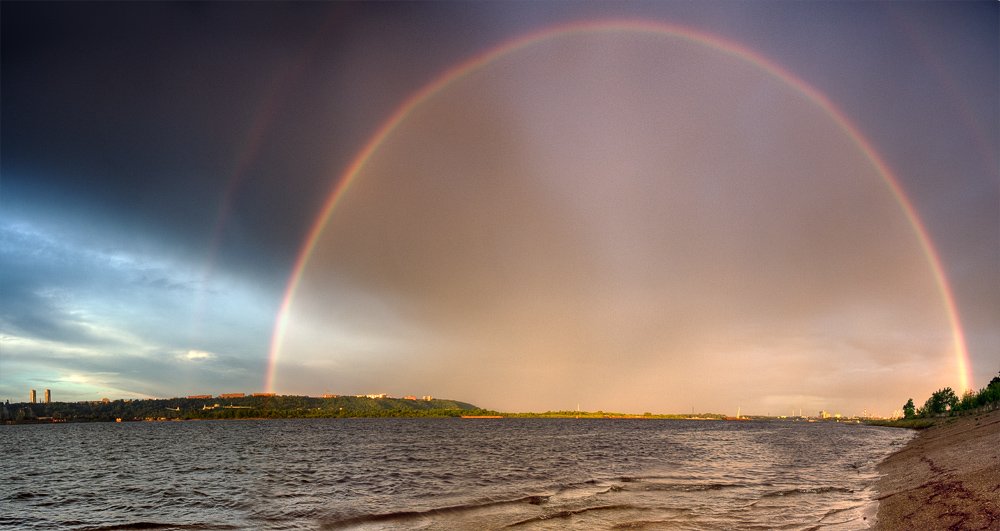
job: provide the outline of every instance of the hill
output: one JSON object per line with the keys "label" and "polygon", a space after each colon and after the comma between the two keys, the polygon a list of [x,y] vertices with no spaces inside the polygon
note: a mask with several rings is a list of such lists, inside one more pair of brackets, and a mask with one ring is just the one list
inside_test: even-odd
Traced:
{"label": "hill", "polygon": [[279,395],[275,396],[252,396],[156,399],[79,402],[55,402],[47,404],[16,403],[3,405],[2,420],[9,423],[32,422],[142,420],[265,418],[415,417],[453,417],[483,411],[471,404],[447,399],[428,399],[376,398],[341,396],[327,398],[300,396]]}

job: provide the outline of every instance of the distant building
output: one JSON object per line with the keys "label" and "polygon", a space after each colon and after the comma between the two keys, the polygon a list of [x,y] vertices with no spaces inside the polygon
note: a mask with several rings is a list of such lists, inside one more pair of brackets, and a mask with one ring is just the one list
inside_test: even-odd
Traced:
{"label": "distant building", "polygon": [[30,395],[29,402],[33,404],[36,403],[36,392],[35,388],[30,390]]}
{"label": "distant building", "polygon": [[277,395],[275,393],[263,392],[260,393],[253,393],[252,396],[255,397],[273,397]]}
{"label": "distant building", "polygon": [[426,395],[421,398],[425,401],[429,401],[433,400],[433,397],[429,395]]}
{"label": "distant building", "polygon": [[211,399],[213,395],[190,395],[185,398],[189,399]]}
{"label": "distant building", "polygon": [[219,395],[219,398],[240,398],[245,397],[245,393],[225,393]]}
{"label": "distant building", "polygon": [[51,402],[51,393],[50,389],[45,389],[44,394],[44,403],[46,404],[50,404]]}
{"label": "distant building", "polygon": [[337,398],[340,396],[336,394],[324,394],[323,393],[322,398],[327,399]]}
{"label": "distant building", "polygon": [[418,399],[414,396],[404,396],[406,397],[402,397],[406,400],[416,400]]}

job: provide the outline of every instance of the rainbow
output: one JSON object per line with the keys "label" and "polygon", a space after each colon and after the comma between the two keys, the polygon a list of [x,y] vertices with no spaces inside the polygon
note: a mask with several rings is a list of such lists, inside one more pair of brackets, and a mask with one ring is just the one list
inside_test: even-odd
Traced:
{"label": "rainbow", "polygon": [[268,392],[273,392],[276,369],[289,318],[290,309],[306,267],[329,218],[360,172],[382,144],[408,117],[413,110],[453,83],[479,70],[504,56],[551,39],[582,34],[626,32],[644,34],[653,34],[698,44],[749,63],[791,87],[826,113],[849,137],[882,177],[918,238],[921,249],[928,262],[943,302],[953,337],[952,345],[960,394],[970,388],[971,366],[953,293],[945,274],[940,258],[912,203],[905,194],[898,180],[870,143],[842,112],[824,94],[773,62],[751,50],[720,37],[673,24],[640,20],[605,20],[577,22],[547,28],[509,40],[450,68],[402,102],[371,138],[346,169],[328,197],[310,230],[294,264],[275,322],[271,339],[265,385]]}

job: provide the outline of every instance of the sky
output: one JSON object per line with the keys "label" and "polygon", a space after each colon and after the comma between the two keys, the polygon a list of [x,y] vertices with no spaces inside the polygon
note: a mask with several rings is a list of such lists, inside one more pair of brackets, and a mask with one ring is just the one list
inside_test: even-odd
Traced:
{"label": "sky", "polygon": [[937,388],[983,387],[1000,369],[1000,108],[1000,9],[995,2],[699,2],[1,3],[0,20],[0,400],[25,401],[30,389],[51,389],[55,400],[158,397],[245,392],[434,395],[507,411],[584,410],[774,414],[830,412],[890,414],[911,396],[919,403]]}

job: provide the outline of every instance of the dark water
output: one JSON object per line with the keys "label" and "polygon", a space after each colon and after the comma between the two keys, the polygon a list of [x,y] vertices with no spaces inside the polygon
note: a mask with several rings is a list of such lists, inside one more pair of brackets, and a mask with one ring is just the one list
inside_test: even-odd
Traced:
{"label": "dark water", "polygon": [[494,529],[510,527],[517,529],[865,529],[871,518],[874,465],[911,437],[906,430],[819,423],[626,420],[320,419],[316,420],[34,425],[0,426],[0,529]]}

